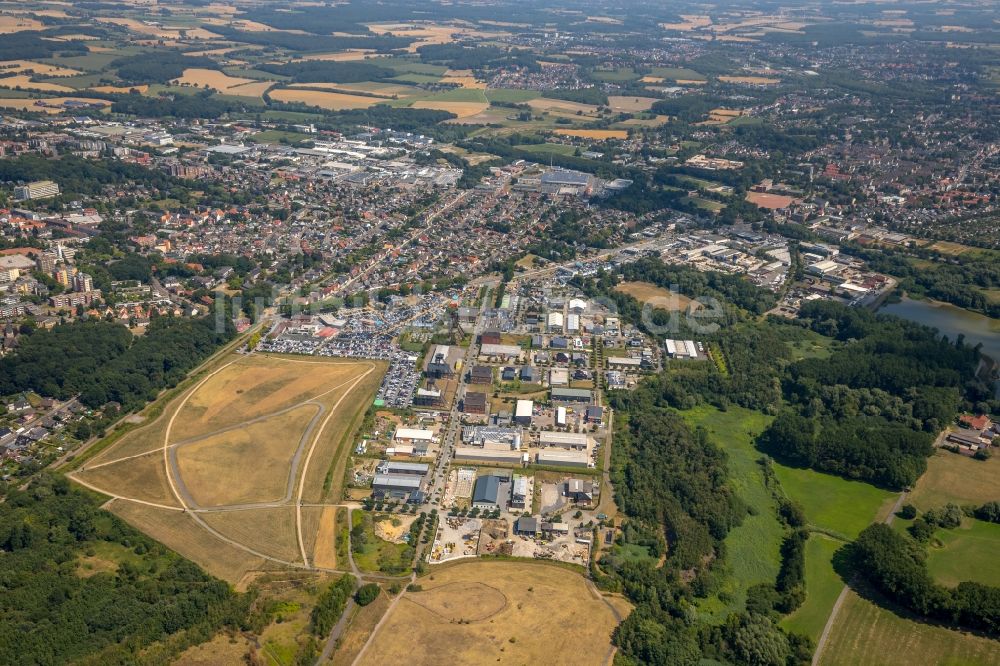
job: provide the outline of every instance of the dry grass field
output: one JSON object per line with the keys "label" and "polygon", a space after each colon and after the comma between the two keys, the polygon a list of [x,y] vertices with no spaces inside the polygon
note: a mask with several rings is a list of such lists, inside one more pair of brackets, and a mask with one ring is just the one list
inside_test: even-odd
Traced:
{"label": "dry grass field", "polygon": [[251,651],[251,645],[249,640],[241,634],[230,634],[223,632],[218,634],[209,641],[189,648],[180,654],[173,662],[174,666],[216,666],[220,664],[232,664],[245,663],[246,657]]}
{"label": "dry grass field", "polygon": [[[375,369],[358,382],[335,411],[327,415],[317,426],[314,434],[316,441],[311,463],[302,478],[303,498],[306,502],[339,501],[343,495],[343,482],[348,453],[347,449],[351,444],[348,435],[357,429],[380,384],[386,368],[384,363],[368,363]],[[323,489],[328,473],[332,479],[328,490]],[[366,370],[360,367],[356,377]],[[347,389],[342,389],[338,395],[344,395]]]}
{"label": "dry grass field", "polygon": [[380,382],[386,364],[368,361],[259,355],[222,355],[206,368],[191,387],[169,398],[157,419],[126,434],[70,475],[82,484],[113,497],[112,511],[220,577],[235,583],[261,566],[281,568],[308,558],[324,529],[331,552],[320,551],[323,569],[333,567],[333,527],[321,521],[321,507],[296,508],[300,496],[307,502],[318,502],[328,495],[339,500],[351,433],[357,427]]}
{"label": "dry grass field", "polygon": [[922,511],[939,507],[949,502],[977,505],[997,499],[1000,495],[1000,460],[994,458],[984,461],[979,461],[939,449],[928,461],[928,469],[917,482],[913,490],[908,496],[907,501]]}
{"label": "dry grass field", "polygon": [[162,450],[158,450],[140,456],[96,467],[85,468],[76,473],[75,477],[84,482],[98,488],[106,489],[116,495],[168,506],[180,506],[171,490],[167,479]]}
{"label": "dry grass field", "polygon": [[359,662],[363,664],[404,663],[419,665],[439,664],[441,655],[446,653],[456,663],[489,663],[497,661],[530,664],[604,664],[610,662],[613,651],[610,641],[612,631],[619,621],[620,606],[614,605],[589,588],[583,576],[565,569],[533,563],[475,561],[439,570],[419,580],[423,591],[406,593],[383,624]]}
{"label": "dry grass field", "polygon": [[445,111],[455,114],[459,118],[467,118],[482,113],[489,107],[489,103],[485,102],[471,102],[439,100],[421,100],[413,103],[411,108],[420,109],[429,109]]}
{"label": "dry grass field", "polygon": [[341,637],[338,647],[331,659],[325,662],[323,666],[351,666],[376,626],[387,610],[391,602],[387,594],[381,594],[376,600],[367,606],[357,609],[347,628]]}
{"label": "dry grass field", "polygon": [[543,98],[535,98],[526,102],[534,111],[545,112],[543,111],[556,112],[560,112],[568,114],[575,114],[579,111],[586,115],[595,115],[598,108],[594,105],[563,100]]}
{"label": "dry grass field", "polygon": [[47,27],[41,22],[32,18],[22,16],[0,15],[0,34],[10,34],[23,31],[34,31],[43,30]]}
{"label": "dry grass field", "polygon": [[823,666],[909,666],[913,664],[928,664],[972,666],[996,664],[1000,658],[1000,647],[994,640],[904,618],[878,606],[851,591],[839,613],[819,662]]}
{"label": "dry grass field", "polygon": [[83,73],[78,70],[25,60],[10,60],[8,61],[0,61],[0,74],[21,73],[32,72],[40,76],[53,77],[73,76]]}
{"label": "dry grass field", "polygon": [[364,363],[300,359],[260,355],[253,355],[252,360],[242,359],[213,375],[185,404],[173,426],[172,437],[175,441],[185,440],[218,431],[224,428],[244,423],[250,419],[277,412],[322,394],[352,378]]}
{"label": "dry grass field", "polygon": [[929,246],[930,248],[942,254],[953,256],[959,255],[974,249],[969,246],[963,244],[947,241],[938,241]]}
{"label": "dry grass field", "polygon": [[351,49],[332,53],[316,54],[312,54],[303,56],[302,60],[338,61],[346,61],[363,60],[368,55],[374,52],[370,49]]}
{"label": "dry grass field", "polygon": [[218,539],[195,522],[194,518],[185,513],[157,508],[126,501],[117,500],[112,503],[110,510],[135,527],[196,563],[208,572],[235,585],[249,572],[263,569],[267,564],[267,560]]}
{"label": "dry grass field", "polygon": [[145,84],[127,87],[109,86],[98,86],[89,89],[98,92],[116,94],[129,94],[134,90],[141,94],[145,94],[148,90],[149,86]]}
{"label": "dry grass field", "polygon": [[331,569],[336,568],[336,507],[324,507],[321,509],[313,508],[308,515],[318,517],[318,527],[306,521],[303,528],[305,534],[315,534],[315,542],[311,548],[314,565],[319,568],[326,568]]}
{"label": "dry grass field", "polygon": [[319,405],[304,405],[270,418],[176,447],[177,460],[181,478],[194,499],[200,506],[206,507],[257,502],[274,502],[286,499],[293,456],[300,446],[308,424],[320,412]]}
{"label": "dry grass field", "polygon": [[286,561],[300,560],[295,524],[295,512],[292,506],[277,507],[247,510],[203,513],[199,515],[208,525],[226,537],[240,543],[250,545],[253,549],[271,557]]}
{"label": "dry grass field", "polygon": [[794,197],[763,192],[749,192],[745,195],[747,201],[754,204],[759,207],[771,210],[786,208],[797,200]]}
{"label": "dry grass field", "polygon": [[640,282],[623,282],[615,287],[615,291],[629,295],[643,303],[648,303],[660,309],[671,311],[682,311],[687,309],[692,300],[683,294],[673,292],[648,282]]}
{"label": "dry grass field", "polygon": [[30,75],[24,74],[17,75],[4,78],[0,78],[0,87],[12,89],[36,90],[46,92],[76,92],[73,88],[56,84],[37,82],[32,81]]}
{"label": "dry grass field", "polygon": [[270,91],[270,97],[281,102],[299,102],[329,110],[339,110],[367,108],[381,101],[378,98],[330,92],[289,88],[283,88]]}
{"label": "dry grass field", "polygon": [[613,112],[639,112],[649,110],[655,102],[659,101],[658,98],[646,97],[622,96],[608,96],[609,106]]}

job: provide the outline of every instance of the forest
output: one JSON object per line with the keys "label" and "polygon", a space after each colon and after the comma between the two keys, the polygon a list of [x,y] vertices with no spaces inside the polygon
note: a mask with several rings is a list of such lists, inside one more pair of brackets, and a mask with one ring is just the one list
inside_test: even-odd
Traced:
{"label": "forest", "polygon": [[782,461],[863,480],[895,490],[909,486],[924,472],[935,434],[954,419],[959,409],[985,405],[990,396],[990,387],[974,377],[979,352],[957,340],[954,344],[940,337],[931,329],[908,321],[826,301],[816,301],[801,308],[800,319],[812,331],[844,343],[827,358],[804,359],[788,366],[782,380],[786,409],[759,438],[758,447]]}
{"label": "forest", "polygon": [[[154,643],[168,639],[171,655],[210,638],[224,627],[238,629],[247,617],[251,595],[233,593],[225,582],[210,577],[193,564],[99,508],[100,499],[75,488],[63,477],[41,476],[25,491],[12,491],[0,506],[0,664],[50,664],[63,663],[124,664],[137,663],[138,657]],[[79,573],[84,563],[107,563],[84,576]]]}
{"label": "forest", "polygon": [[0,394],[7,395],[32,390],[41,395],[64,399],[77,395],[82,403],[95,409],[115,400],[126,412],[139,407],[154,398],[160,390],[176,385],[188,372],[234,334],[230,322],[223,331],[217,331],[215,318],[211,316],[199,319],[184,319],[169,317],[153,318],[144,336],[134,338],[124,325],[98,320],[90,320],[61,325],[49,330],[37,330],[23,338],[17,354],[0,359]]}
{"label": "forest", "polygon": [[[809,663],[812,647],[808,638],[786,633],[777,626],[773,606],[748,607],[748,611],[732,615],[721,626],[699,621],[693,607],[694,596],[710,593],[711,570],[722,565],[726,555],[723,540],[730,529],[741,523],[748,509],[730,487],[725,453],[708,440],[704,430],[692,430],[670,409],[656,381],[646,381],[633,392],[613,392],[610,400],[618,415],[611,472],[618,504],[628,518],[626,525],[652,547],[651,554],[665,553],[668,566],[656,568],[655,559],[640,561],[603,557],[593,571],[599,586],[623,591],[636,607],[615,631],[613,638],[623,664],[696,665],[707,659],[728,662],[783,666]],[[798,573],[790,570],[778,584],[789,594],[799,584]]]}
{"label": "forest", "polygon": [[174,50],[160,50],[154,53],[142,53],[117,59],[111,62],[110,66],[116,69],[118,76],[128,84],[168,83],[173,80],[181,77],[187,68],[201,68],[216,69],[217,65],[212,59],[202,56],[190,56]]}

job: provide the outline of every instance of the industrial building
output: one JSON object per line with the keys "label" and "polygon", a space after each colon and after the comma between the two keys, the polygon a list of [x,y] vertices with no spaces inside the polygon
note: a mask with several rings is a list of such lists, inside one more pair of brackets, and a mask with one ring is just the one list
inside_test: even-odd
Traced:
{"label": "industrial building", "polygon": [[553,402],[582,403],[592,403],[592,391],[584,389],[562,388],[551,388],[551,398]]}
{"label": "industrial building", "polygon": [[519,424],[525,426],[530,426],[532,421],[533,409],[533,401],[529,400],[518,400],[515,409],[514,421]]}
{"label": "industrial building", "polygon": [[523,475],[514,475],[510,503],[512,509],[525,509],[530,500],[529,491],[528,477]]}
{"label": "industrial building", "polygon": [[515,359],[519,358],[522,352],[521,347],[514,345],[492,344],[482,344],[480,350],[480,355],[488,357],[493,357],[505,359]]}
{"label": "industrial building", "polygon": [[494,449],[470,446],[471,447],[457,447],[454,452],[454,458],[457,460],[494,464],[515,466],[520,465],[526,462],[527,454],[522,454],[519,450],[499,449]]}
{"label": "industrial building", "polygon": [[484,415],[488,413],[488,407],[487,394],[480,392],[466,392],[463,402],[463,412],[470,414],[475,414]]}
{"label": "industrial building", "polygon": [[539,433],[539,446],[546,447],[556,447],[568,450],[578,450],[587,451],[589,444],[589,437],[584,433],[573,433],[550,431],[543,431]]}
{"label": "industrial building", "polygon": [[536,459],[538,464],[543,465],[570,467],[588,467],[590,463],[590,457],[586,451],[569,451],[557,449],[547,449],[538,452]]}
{"label": "industrial building", "polygon": [[383,498],[387,497],[402,498],[408,497],[412,493],[420,492],[422,488],[422,477],[416,475],[404,474],[376,474],[372,483],[373,496],[377,498]]}
{"label": "industrial building", "polygon": [[482,509],[506,508],[510,497],[511,484],[508,478],[492,474],[485,476],[480,476],[475,483],[472,499],[472,506]]}

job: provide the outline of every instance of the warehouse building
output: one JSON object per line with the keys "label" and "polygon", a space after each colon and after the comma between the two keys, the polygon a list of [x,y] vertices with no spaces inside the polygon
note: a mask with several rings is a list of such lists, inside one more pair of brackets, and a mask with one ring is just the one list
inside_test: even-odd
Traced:
{"label": "warehouse building", "polygon": [[525,426],[530,426],[532,421],[533,407],[533,401],[529,400],[517,400],[514,419],[517,424]]}
{"label": "warehouse building", "polygon": [[591,391],[584,389],[562,388],[551,388],[551,398],[553,402],[578,403],[589,403],[593,402]]}
{"label": "warehouse building", "polygon": [[510,479],[493,474],[485,476],[480,476],[475,483],[472,499],[472,506],[482,509],[493,509],[497,508],[506,509],[509,501],[511,486]]}
{"label": "warehouse building", "polygon": [[492,344],[482,344],[480,350],[480,355],[488,357],[493,357],[505,359],[518,359],[522,352],[521,346],[514,345]]}
{"label": "warehouse building", "polygon": [[538,452],[536,459],[539,465],[570,467],[589,467],[590,461],[590,457],[586,451],[570,451],[554,449],[547,449]]}
{"label": "warehouse building", "polygon": [[470,462],[476,462],[501,465],[518,466],[524,464],[527,454],[522,454],[519,450],[503,449],[494,449],[483,447],[476,447],[456,447],[454,454],[454,459]]}
{"label": "warehouse building", "polygon": [[589,444],[589,437],[584,433],[573,433],[549,431],[543,431],[539,433],[539,446],[544,447],[555,447],[568,450],[587,451]]}

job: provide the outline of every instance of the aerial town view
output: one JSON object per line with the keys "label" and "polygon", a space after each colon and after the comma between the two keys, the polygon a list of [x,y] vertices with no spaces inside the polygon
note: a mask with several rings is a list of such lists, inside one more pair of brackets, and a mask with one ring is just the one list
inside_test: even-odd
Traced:
{"label": "aerial town view", "polygon": [[477,664],[604,666],[986,666],[1000,664],[1000,5],[999,0],[539,0],[0,0],[0,664],[333,666]]}

